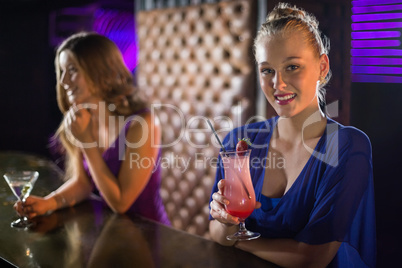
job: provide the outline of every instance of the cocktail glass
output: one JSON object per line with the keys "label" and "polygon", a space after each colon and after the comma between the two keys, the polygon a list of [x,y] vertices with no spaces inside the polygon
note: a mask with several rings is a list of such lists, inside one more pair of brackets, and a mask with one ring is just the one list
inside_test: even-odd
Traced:
{"label": "cocktail glass", "polygon": [[245,226],[245,220],[254,210],[256,202],[255,194],[251,179],[249,166],[251,150],[245,151],[220,152],[225,174],[225,185],[223,194],[229,202],[229,204],[225,206],[226,211],[231,215],[239,218],[240,222],[239,231],[234,234],[227,236],[227,240],[249,240],[258,238],[260,234],[247,230]]}
{"label": "cocktail glass", "polygon": [[[36,171],[14,171],[5,173],[3,177],[4,177],[10,188],[16,197],[21,201],[23,205],[26,199],[30,194],[37,179],[40,174]],[[33,224],[25,216],[21,216],[20,218],[12,222],[11,221],[11,226],[17,228],[28,228]]]}

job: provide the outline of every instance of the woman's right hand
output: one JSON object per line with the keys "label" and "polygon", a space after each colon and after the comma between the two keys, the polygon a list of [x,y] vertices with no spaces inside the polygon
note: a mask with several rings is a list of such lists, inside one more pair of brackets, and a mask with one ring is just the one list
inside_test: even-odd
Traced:
{"label": "woman's right hand", "polygon": [[54,198],[44,198],[36,196],[29,196],[25,201],[23,205],[21,201],[19,201],[14,204],[14,208],[20,216],[25,216],[30,219],[40,215],[43,215],[47,213],[55,210],[57,206],[57,204]]}
{"label": "woman's right hand", "polygon": [[91,132],[91,125],[92,119],[91,121],[92,114],[85,107],[85,105],[80,104],[79,106],[75,105],[71,106],[67,113],[65,115],[64,122],[64,126],[69,139],[75,142],[77,141],[81,143],[88,143],[88,145],[94,142],[94,139]]}
{"label": "woman's right hand", "polygon": [[229,204],[229,201],[223,194],[224,189],[225,185],[225,180],[223,179],[218,182],[218,191],[216,192],[212,195],[212,199],[213,199],[210,204],[210,215],[216,220],[220,222],[229,226],[234,225],[238,225],[239,223],[239,218],[233,216],[226,212],[225,205]]}

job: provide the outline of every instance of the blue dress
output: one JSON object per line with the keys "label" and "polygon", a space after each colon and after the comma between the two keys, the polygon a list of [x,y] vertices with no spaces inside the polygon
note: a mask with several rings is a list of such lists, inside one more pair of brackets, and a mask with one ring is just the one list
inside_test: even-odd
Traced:
{"label": "blue dress", "polygon": [[[368,137],[358,129],[341,125],[331,119],[327,119],[327,126],[323,136],[319,140],[311,156],[291,188],[280,198],[269,198],[261,194],[265,172],[265,167],[269,165],[281,165],[280,160],[276,155],[268,155],[268,149],[273,130],[279,117],[243,126],[230,132],[222,142],[227,150],[234,150],[238,139],[249,138],[251,142],[250,171],[257,200],[262,203],[262,207],[255,210],[246,220],[247,229],[261,233],[262,238],[289,238],[309,244],[321,244],[333,241],[338,241],[342,243],[335,257],[328,267],[375,267],[376,261],[376,239],[374,193],[371,147]],[[211,193],[217,192],[217,182],[224,178],[224,172],[219,158],[215,184]]]}

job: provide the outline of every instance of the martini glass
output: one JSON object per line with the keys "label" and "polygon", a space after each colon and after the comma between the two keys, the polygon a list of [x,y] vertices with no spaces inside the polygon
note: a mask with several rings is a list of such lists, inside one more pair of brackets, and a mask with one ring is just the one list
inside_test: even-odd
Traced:
{"label": "martini glass", "polygon": [[252,232],[246,229],[245,224],[245,220],[254,210],[256,202],[255,194],[251,179],[249,165],[251,149],[246,151],[234,151],[230,152],[226,151],[220,153],[221,155],[225,176],[225,185],[223,194],[229,202],[229,204],[225,206],[226,211],[231,215],[239,218],[240,223],[238,232],[234,234],[227,236],[227,240],[238,240],[238,241],[255,239],[261,236],[259,233]]}
{"label": "martini glass", "polygon": [[[12,172],[7,172],[4,177],[10,188],[14,194],[18,199],[23,205],[25,201],[30,194],[37,179],[40,174],[36,171],[14,171]],[[11,223],[11,227],[20,228],[26,228],[31,227],[32,223],[28,221],[27,217],[21,216],[20,218],[12,222]]]}

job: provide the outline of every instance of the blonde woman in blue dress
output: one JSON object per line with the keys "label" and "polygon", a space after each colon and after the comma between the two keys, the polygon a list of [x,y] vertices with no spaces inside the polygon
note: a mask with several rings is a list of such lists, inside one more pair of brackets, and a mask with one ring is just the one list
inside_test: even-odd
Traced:
{"label": "blonde woman in blue dress", "polygon": [[221,244],[229,246],[233,245],[283,267],[374,267],[376,262],[376,244],[374,198],[371,147],[368,137],[358,129],[344,126],[327,117],[325,113],[324,87],[329,78],[330,72],[328,50],[318,28],[318,23],[314,16],[301,9],[281,3],[268,15],[255,40],[255,56],[258,68],[261,87],[268,101],[279,115],[275,118],[237,128],[228,134],[223,143],[227,151],[234,150],[238,139],[247,138],[251,141],[250,171],[257,200],[257,207],[246,220],[247,229],[261,233],[261,237],[253,240],[236,242],[227,240],[226,236],[237,232],[239,220],[226,212],[224,206],[229,201],[222,195],[225,185],[223,169],[219,163],[214,187],[211,194],[210,213],[210,231],[212,239]]}

